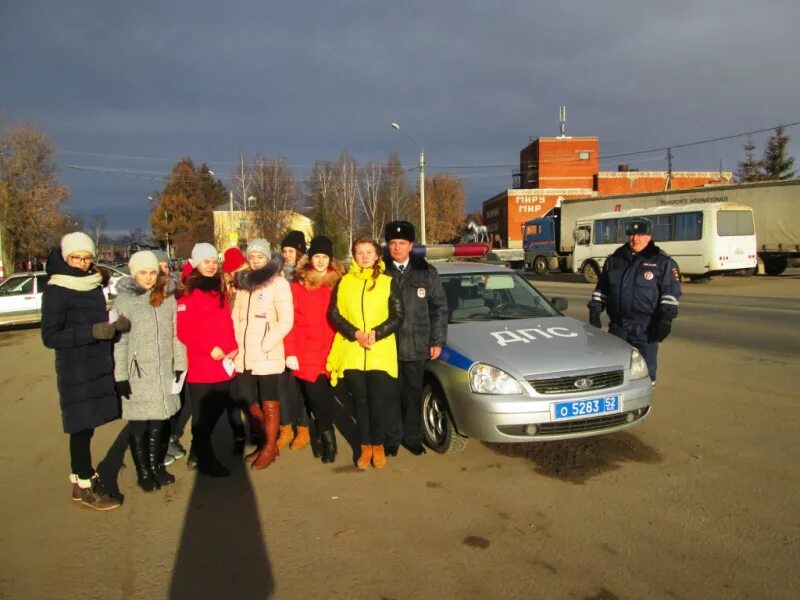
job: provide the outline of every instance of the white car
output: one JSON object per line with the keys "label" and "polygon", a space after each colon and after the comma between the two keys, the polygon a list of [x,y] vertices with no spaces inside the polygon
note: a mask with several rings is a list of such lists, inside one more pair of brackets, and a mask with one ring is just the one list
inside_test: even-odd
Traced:
{"label": "white car", "polygon": [[28,323],[35,323],[41,321],[41,308],[42,292],[49,276],[43,271],[18,273],[11,275],[0,283],[0,325],[12,325]]}
{"label": "white car", "polygon": [[128,276],[128,271],[127,267],[117,268],[119,267],[113,267],[107,264],[98,263],[98,266],[106,270],[110,273],[110,279],[107,286],[103,289],[107,300],[113,299],[117,295],[116,284],[123,277]]}
{"label": "white car", "polygon": [[[0,283],[0,326],[36,323],[41,322],[41,314],[42,294],[49,277],[44,271],[14,273]],[[111,272],[111,278],[107,286],[102,289],[107,302],[111,300],[116,294],[116,283],[123,277],[127,275],[124,271],[112,267],[104,266],[104,268]]]}

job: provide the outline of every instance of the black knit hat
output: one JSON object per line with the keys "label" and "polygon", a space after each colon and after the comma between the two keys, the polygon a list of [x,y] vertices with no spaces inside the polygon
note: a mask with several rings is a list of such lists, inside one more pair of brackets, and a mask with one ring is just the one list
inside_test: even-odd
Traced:
{"label": "black knit hat", "polygon": [[401,239],[413,242],[415,241],[415,232],[414,225],[407,221],[394,221],[386,224],[384,231],[384,238],[388,244],[388,242],[394,239]]}
{"label": "black knit hat", "polygon": [[281,243],[281,249],[288,247],[296,249],[301,254],[305,254],[306,250],[306,243],[304,234],[301,231],[293,230],[289,231]]}
{"label": "black knit hat", "polygon": [[331,259],[333,259],[333,242],[328,237],[322,236],[313,238],[308,249],[307,256],[312,257],[317,254],[325,254]]}
{"label": "black knit hat", "polygon": [[650,220],[643,218],[634,218],[626,223],[625,231],[626,235],[630,236],[635,234],[650,235],[652,234],[652,224]]}

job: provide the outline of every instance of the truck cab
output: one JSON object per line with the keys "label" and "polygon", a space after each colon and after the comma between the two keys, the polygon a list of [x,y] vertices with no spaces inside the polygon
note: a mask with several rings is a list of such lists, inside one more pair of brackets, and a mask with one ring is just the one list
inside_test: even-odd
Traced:
{"label": "truck cab", "polygon": [[563,255],[559,252],[560,244],[560,208],[555,208],[545,216],[527,221],[522,226],[522,232],[525,268],[538,274],[544,274],[554,270],[562,269]]}

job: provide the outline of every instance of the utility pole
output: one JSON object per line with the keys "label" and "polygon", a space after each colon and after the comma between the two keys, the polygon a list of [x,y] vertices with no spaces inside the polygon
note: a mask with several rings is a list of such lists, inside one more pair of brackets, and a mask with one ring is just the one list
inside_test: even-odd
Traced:
{"label": "utility pole", "polygon": [[673,157],[672,152],[670,147],[667,150],[667,156],[666,156],[668,164],[667,179],[665,187],[666,190],[672,190],[672,161]]}

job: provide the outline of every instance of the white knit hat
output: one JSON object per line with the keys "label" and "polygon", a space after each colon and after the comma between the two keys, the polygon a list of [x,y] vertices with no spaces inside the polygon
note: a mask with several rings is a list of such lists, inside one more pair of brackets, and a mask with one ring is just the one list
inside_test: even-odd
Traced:
{"label": "white knit hat", "polygon": [[268,257],[270,257],[270,243],[266,239],[260,238],[255,238],[249,242],[246,251],[245,255],[248,256],[253,252],[259,252],[263,254]]}
{"label": "white knit hat", "polygon": [[94,257],[96,253],[95,245],[92,239],[86,234],[82,232],[73,232],[63,236],[61,240],[61,248],[62,256],[66,262],[70,255],[80,252],[85,252],[89,253]]}
{"label": "white knit hat", "polygon": [[211,243],[196,243],[192,250],[190,262],[195,269],[202,260],[213,258],[218,259],[219,255],[216,248]]}
{"label": "white knit hat", "polygon": [[158,259],[154,253],[150,251],[140,251],[133,254],[130,258],[128,264],[130,275],[133,276],[141,270],[150,269],[159,272],[159,263]]}

